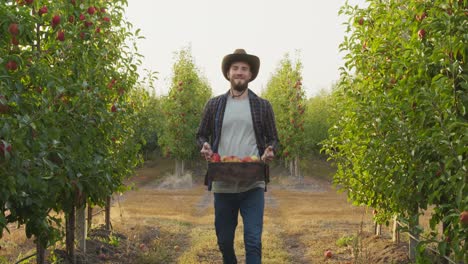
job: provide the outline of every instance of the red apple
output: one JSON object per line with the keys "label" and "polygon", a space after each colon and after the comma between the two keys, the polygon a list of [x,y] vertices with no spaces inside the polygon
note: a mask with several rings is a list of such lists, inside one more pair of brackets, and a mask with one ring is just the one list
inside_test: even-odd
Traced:
{"label": "red apple", "polygon": [[116,112],[117,111],[117,107],[114,105],[112,105],[111,110],[111,112]]}
{"label": "red apple", "polygon": [[100,27],[97,27],[95,31],[96,33],[100,33],[101,31]]}
{"label": "red apple", "polygon": [[110,22],[110,18],[108,17],[103,17],[103,20],[106,22]]}
{"label": "red apple", "polygon": [[329,250],[327,250],[324,252],[324,256],[327,258],[331,258],[332,256],[332,252]]}
{"label": "red apple", "polygon": [[5,151],[6,152],[10,153],[12,148],[11,145],[3,141],[1,141],[0,144],[0,154],[4,155]]}
{"label": "red apple", "polygon": [[463,211],[460,215],[460,222],[464,225],[468,225],[468,211]]}
{"label": "red apple", "polygon": [[112,88],[116,81],[117,80],[113,79],[108,83],[107,87],[110,89]]}
{"label": "red apple", "polygon": [[427,17],[427,13],[425,12],[424,12],[420,15],[416,15],[416,19],[417,21],[421,21],[425,19]]}
{"label": "red apple", "polygon": [[12,23],[11,25],[10,23],[8,30],[9,28],[9,32],[12,33],[10,34],[14,36],[19,34],[19,25],[16,23]]}
{"label": "red apple", "polygon": [[211,158],[211,162],[221,162],[221,158],[219,154],[217,153],[213,153],[212,157]]}
{"label": "red apple", "polygon": [[11,60],[7,62],[5,66],[7,70],[13,71],[17,70],[18,66],[16,62],[13,60]]}
{"label": "red apple", "polygon": [[87,11],[88,13],[88,14],[92,15],[96,12],[96,8],[94,7],[89,7]]}
{"label": "red apple", "polygon": [[59,31],[57,34],[57,38],[58,40],[63,42],[65,39],[65,35],[63,31]]}
{"label": "red apple", "polygon": [[54,17],[52,19],[52,27],[55,27],[60,24],[61,19],[59,15],[54,15]]}
{"label": "red apple", "polygon": [[86,27],[91,27],[93,24],[93,22],[89,21],[85,21],[84,23]]}
{"label": "red apple", "polygon": [[102,13],[106,13],[106,8],[102,7],[101,9],[100,7],[100,12]]}
{"label": "red apple", "polygon": [[420,29],[418,32],[418,36],[420,39],[424,39],[426,34],[426,31],[424,29]]}
{"label": "red apple", "polygon": [[69,24],[70,23],[74,23],[75,19],[76,18],[72,15],[70,15],[68,19]]}
{"label": "red apple", "polygon": [[40,8],[38,12],[38,13],[40,16],[48,12],[48,10],[47,6],[44,6]]}
{"label": "red apple", "polygon": [[363,25],[364,23],[364,18],[361,17],[358,21],[359,25]]}
{"label": "red apple", "polygon": [[26,0],[24,1],[28,4],[31,4],[35,1],[33,0]]}
{"label": "red apple", "polygon": [[79,17],[80,20],[82,21],[86,19],[85,15],[84,14],[80,14]]}
{"label": "red apple", "polygon": [[252,158],[249,156],[247,156],[243,158],[240,160],[243,162],[253,162]]}

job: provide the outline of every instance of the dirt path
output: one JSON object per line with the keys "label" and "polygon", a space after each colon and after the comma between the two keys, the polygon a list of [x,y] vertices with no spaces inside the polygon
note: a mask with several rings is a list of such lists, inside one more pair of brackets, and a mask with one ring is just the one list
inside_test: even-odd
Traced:
{"label": "dirt path", "polygon": [[[356,207],[349,204],[344,194],[338,194],[328,182],[306,178],[302,182],[284,181],[269,185],[266,195],[266,203],[263,240],[263,263],[349,263],[357,258],[370,260],[369,256],[364,256],[365,251],[362,247],[358,257],[353,250],[352,240],[360,230],[372,230],[371,214],[363,208]],[[133,230],[138,230],[138,225],[155,226],[163,233],[169,234],[165,239],[170,239],[167,250],[172,257],[164,263],[179,263],[184,264],[197,263],[223,263],[217,248],[213,224],[213,195],[201,185],[195,185],[191,188],[164,190],[149,181],[145,181],[141,189],[125,194],[126,198],[120,202],[120,209],[112,212],[121,212],[121,216],[113,216],[113,221],[121,230],[135,225]],[[242,221],[239,221],[235,245],[239,263],[244,263],[244,255],[242,235]],[[332,258],[325,258],[323,253],[330,249],[333,253]],[[148,245],[154,249],[154,245]]]}
{"label": "dirt path", "polygon": [[[345,194],[338,194],[327,181],[306,178],[302,181],[277,180],[268,186],[266,197],[263,239],[263,263],[292,263],[405,263],[405,254],[400,247],[392,246],[389,238],[376,238],[363,232],[357,237],[358,232],[372,230],[371,213],[364,208],[352,206],[347,200]],[[99,263],[177,263],[182,264],[223,263],[217,247],[213,223],[213,196],[211,192],[206,191],[204,186],[195,183],[192,187],[161,189],[162,179],[151,169],[145,168],[133,179],[138,189],[127,192],[114,200],[111,217],[114,230],[128,238],[125,259],[124,254]],[[239,263],[244,263],[243,228],[241,220],[236,233],[235,247]],[[103,217],[99,216],[92,220],[94,228],[103,222]],[[333,252],[332,258],[325,258],[324,253],[327,249]]]}

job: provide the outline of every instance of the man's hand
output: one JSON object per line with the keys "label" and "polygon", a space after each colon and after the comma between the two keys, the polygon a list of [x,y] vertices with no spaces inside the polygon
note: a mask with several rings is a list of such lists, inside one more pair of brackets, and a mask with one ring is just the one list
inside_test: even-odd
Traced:
{"label": "man's hand", "polygon": [[274,153],[273,148],[272,146],[269,146],[265,149],[264,153],[261,158],[264,162],[268,162],[272,161],[274,157]]}
{"label": "man's hand", "polygon": [[205,160],[209,161],[210,160],[212,155],[213,155],[213,152],[209,143],[205,142],[203,145],[203,146],[200,152],[201,154],[205,159]]}

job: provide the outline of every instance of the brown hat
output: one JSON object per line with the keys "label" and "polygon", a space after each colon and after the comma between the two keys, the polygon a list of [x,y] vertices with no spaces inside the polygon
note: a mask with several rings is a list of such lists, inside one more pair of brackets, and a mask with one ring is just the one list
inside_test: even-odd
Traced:
{"label": "brown hat", "polygon": [[257,76],[259,70],[260,62],[259,58],[257,56],[248,54],[246,52],[244,49],[236,49],[233,54],[229,54],[224,57],[222,61],[222,70],[224,77],[228,80],[229,80],[228,75],[229,74],[227,74],[232,63],[237,62],[245,62],[249,64],[250,66],[250,70],[252,74],[252,77],[250,81],[253,81]]}

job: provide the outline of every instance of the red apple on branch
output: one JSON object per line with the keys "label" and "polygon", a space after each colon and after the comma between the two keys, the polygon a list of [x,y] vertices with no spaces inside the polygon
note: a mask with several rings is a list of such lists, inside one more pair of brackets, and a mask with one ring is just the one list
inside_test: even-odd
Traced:
{"label": "red apple on branch", "polygon": [[63,42],[65,39],[65,35],[63,31],[59,31],[57,34],[57,38],[58,40]]}
{"label": "red apple on branch", "polygon": [[59,15],[55,15],[52,19],[52,27],[55,27],[60,24],[61,19]]}
{"label": "red apple on branch", "polygon": [[43,6],[39,9],[38,14],[41,16],[46,13],[48,12],[48,10],[47,6]]}
{"label": "red apple on branch", "polygon": [[14,23],[10,24],[8,29],[11,35],[15,36],[19,34],[19,25],[17,23]]}
{"label": "red apple on branch", "polygon": [[460,215],[460,222],[464,225],[468,225],[468,211],[463,211]]}
{"label": "red apple on branch", "polygon": [[418,36],[420,39],[424,39],[426,35],[426,31],[424,29],[420,29],[418,32]]}
{"label": "red apple on branch", "polygon": [[5,66],[7,70],[12,71],[13,71],[17,70],[18,66],[16,62],[13,60],[9,60],[6,64]]}
{"label": "red apple on branch", "polygon": [[92,15],[96,12],[96,8],[94,7],[89,7],[87,11],[88,13],[88,14]]}

